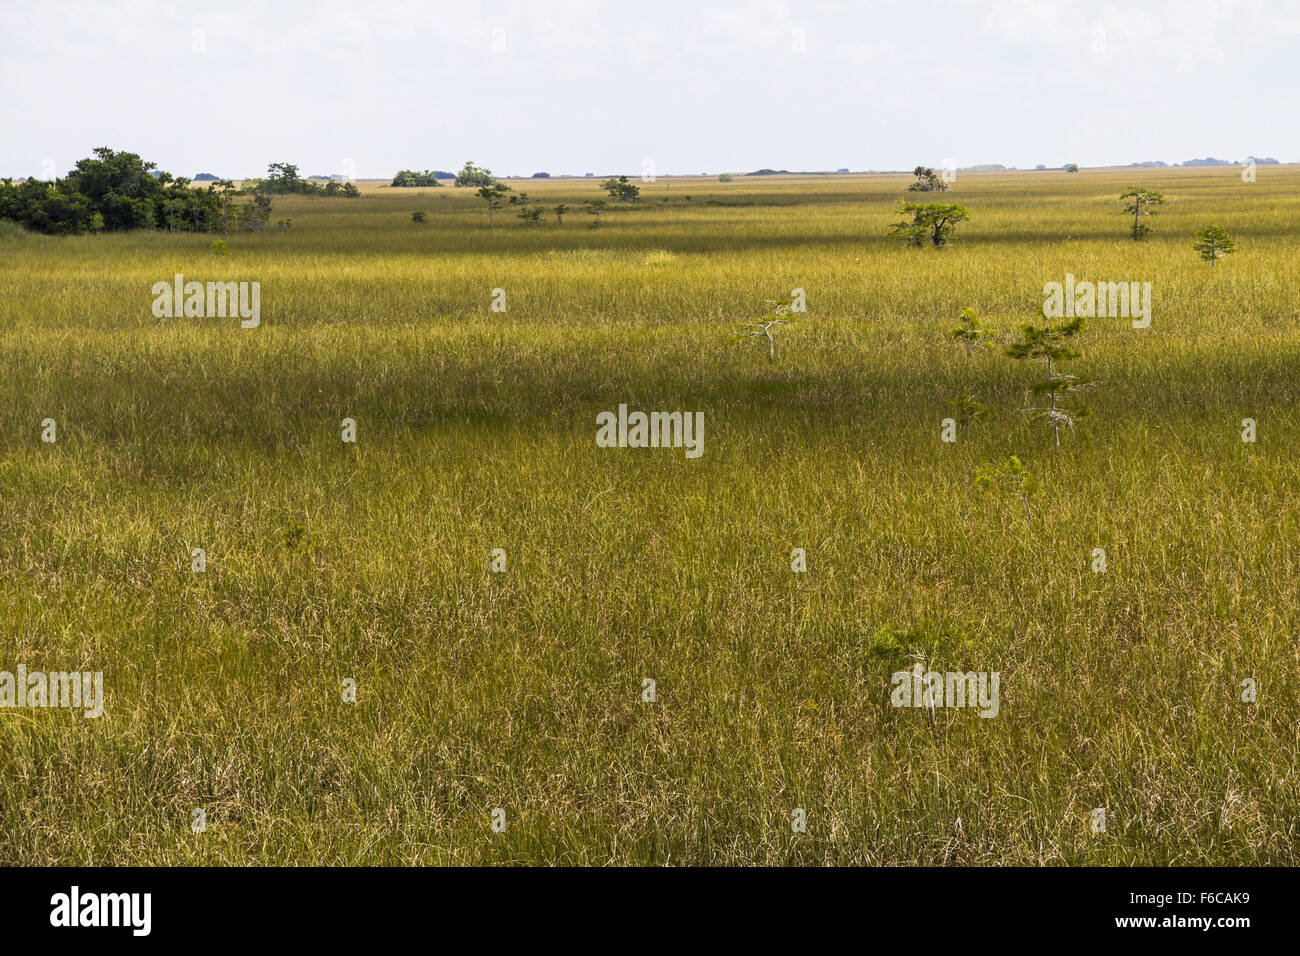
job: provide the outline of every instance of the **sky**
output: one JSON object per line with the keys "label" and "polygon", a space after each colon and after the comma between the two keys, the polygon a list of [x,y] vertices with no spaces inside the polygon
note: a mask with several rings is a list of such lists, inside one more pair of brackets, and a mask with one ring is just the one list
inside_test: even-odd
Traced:
{"label": "sky", "polygon": [[456,170],[469,159],[501,176],[556,174],[675,175],[754,170],[903,169],[1000,163],[1008,166],[1117,165],[1139,161],[1261,157],[1300,162],[1300,0],[1153,0],[1139,3],[1050,0],[655,2],[576,0],[455,0],[450,3],[208,0],[204,2],[0,0],[0,176],[61,176],[98,145],[137,153],[176,175],[260,176],[270,162],[295,162],[303,173],[386,179],[402,168]]}

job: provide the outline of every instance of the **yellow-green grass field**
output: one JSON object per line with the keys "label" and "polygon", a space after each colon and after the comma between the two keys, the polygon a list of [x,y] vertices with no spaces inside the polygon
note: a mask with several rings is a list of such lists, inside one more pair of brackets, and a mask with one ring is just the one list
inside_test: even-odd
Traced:
{"label": "yellow-green grass field", "polygon": [[[602,195],[595,180],[511,181],[548,206],[546,222],[525,228],[506,205],[492,228],[472,190],[363,187],[362,199],[278,198],[266,233],[228,235],[222,256],[207,235],[0,236],[0,669],[103,671],[107,704],[99,720],[63,709],[0,709],[0,864],[1300,864],[1300,511],[1300,167],[1262,167],[1254,184],[1231,168],[961,174],[948,194],[904,194],[907,175],[658,180],[634,207],[610,203],[597,230],[579,204]],[[1088,397],[1094,415],[1052,445],[1049,427],[1021,411],[1043,368],[1002,354],[1022,323],[1042,321],[1043,285],[1066,277],[1152,283],[1152,325],[1091,319],[1063,371],[1100,380]],[[180,272],[188,280],[261,282],[261,327],[241,330],[238,319],[154,317],[151,286]],[[930,670],[999,672],[1000,712],[891,707],[891,674],[919,662]],[[704,412],[704,451],[597,448],[596,415],[618,407]],[[910,249],[887,237],[899,199],[964,203],[972,215],[948,250]],[[776,360],[737,327],[802,288],[809,308],[779,334]],[[1030,522],[1016,495],[977,487],[976,475],[1013,455],[1042,481]],[[1133,243],[1118,196],[1131,184],[1162,189],[1166,198],[1147,241]],[[992,411],[955,444],[939,440],[951,398],[967,390]],[[1193,252],[1194,233],[1212,219],[1236,237],[1239,251],[1212,269]],[[995,331],[994,344],[969,358],[949,333],[969,306]],[[791,571],[792,549],[806,549],[807,572]],[[342,419],[356,420],[356,444],[341,441]],[[489,570],[493,548],[505,549],[506,572]],[[207,552],[207,572],[191,572],[194,548]],[[1242,442],[1243,419],[1256,420],[1257,442]],[[560,227],[549,206],[571,205]]]}

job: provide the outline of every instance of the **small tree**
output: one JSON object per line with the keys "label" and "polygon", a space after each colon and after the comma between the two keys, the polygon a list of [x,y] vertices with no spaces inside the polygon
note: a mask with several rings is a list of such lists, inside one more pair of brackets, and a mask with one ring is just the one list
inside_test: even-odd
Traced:
{"label": "small tree", "polygon": [[423,211],[416,211],[411,214],[412,221],[416,223],[424,223],[427,219],[427,214]]}
{"label": "small tree", "polygon": [[732,175],[727,173],[723,173],[718,176],[718,181],[722,183],[729,183],[733,181]]}
{"label": "small tree", "polygon": [[1204,261],[1208,261],[1212,266],[1216,265],[1218,259],[1235,251],[1235,241],[1231,239],[1225,231],[1214,223],[1209,223],[1202,231],[1196,234],[1197,242],[1194,246]]}
{"label": "small tree", "polygon": [[744,324],[738,334],[740,338],[757,337],[764,339],[768,347],[770,363],[775,360],[775,333],[781,327],[790,323],[791,319],[786,318],[793,310],[792,304],[771,300],[764,301],[772,307],[769,313]]}
{"label": "small tree", "polygon": [[951,241],[958,223],[969,221],[971,217],[966,209],[958,204],[920,204],[908,202],[901,204],[901,212],[905,215],[909,213],[913,216],[910,222],[904,220],[895,224],[888,236],[901,239],[911,246],[920,247],[928,240],[934,247],[944,247]]}
{"label": "small tree", "polygon": [[554,206],[553,210],[555,214],[558,225],[563,225],[563,217],[569,210],[569,205],[561,203]]}
{"label": "small tree", "polygon": [[980,472],[976,479],[977,484],[984,488],[1001,487],[1014,493],[1020,497],[1026,510],[1027,531],[1031,531],[1033,514],[1031,504],[1033,496],[1041,489],[1041,482],[1027,470],[1016,456],[1010,456],[1008,462],[1001,467]]}
{"label": "small tree", "polygon": [[918,165],[913,171],[916,180],[907,187],[907,191],[947,191],[950,187],[934,169]]}
{"label": "small tree", "polygon": [[542,221],[542,208],[538,205],[530,205],[524,207],[518,214],[523,226],[532,226]]}
{"label": "small tree", "polygon": [[975,350],[984,347],[980,339],[987,337],[987,331],[982,325],[975,309],[967,307],[961,314],[962,324],[952,330],[951,334],[953,338],[963,343],[968,357],[972,357]]}
{"label": "small tree", "polygon": [[584,200],[585,211],[595,218],[589,227],[593,229],[600,227],[601,222],[601,213],[606,205],[606,201],[602,199]]}
{"label": "small tree", "polygon": [[1140,222],[1141,216],[1155,216],[1155,211],[1153,207],[1164,203],[1164,198],[1160,191],[1134,187],[1120,196],[1121,200],[1126,200],[1125,211],[1133,216],[1133,222],[1131,238],[1136,241],[1142,239],[1152,231],[1150,226]]}
{"label": "small tree", "polygon": [[969,391],[950,400],[949,404],[954,410],[957,419],[963,426],[965,437],[969,440],[971,424],[976,420],[987,416],[989,409],[977,401]]}
{"label": "small tree", "polygon": [[1068,163],[1063,167],[1065,172],[1070,173],[1079,173],[1079,166],[1074,163]]}
{"label": "small tree", "polygon": [[1049,325],[1040,328],[1030,325],[1023,326],[1023,339],[1006,349],[1006,354],[1014,359],[1045,362],[1048,378],[1044,381],[1036,383],[1030,388],[1031,395],[1046,396],[1049,404],[1045,407],[1031,407],[1027,409],[1031,414],[1040,415],[1051,424],[1055,448],[1059,448],[1059,428],[1062,424],[1073,427],[1075,421],[1090,416],[1090,410],[1085,406],[1068,406],[1065,402],[1065,395],[1091,387],[1095,384],[1092,380],[1081,380],[1071,375],[1057,375],[1053,363],[1079,357],[1080,353],[1066,344],[1082,330],[1083,318],[1077,317],[1067,323],[1055,328]]}
{"label": "small tree", "polygon": [[493,228],[493,211],[500,202],[511,189],[503,183],[493,183],[489,185],[481,186],[477,191],[476,195],[488,202],[489,222],[489,229]]}
{"label": "small tree", "polygon": [[636,202],[639,198],[639,187],[629,181],[628,176],[624,175],[619,177],[605,180],[600,183],[600,187],[608,192],[610,198],[620,202]]}

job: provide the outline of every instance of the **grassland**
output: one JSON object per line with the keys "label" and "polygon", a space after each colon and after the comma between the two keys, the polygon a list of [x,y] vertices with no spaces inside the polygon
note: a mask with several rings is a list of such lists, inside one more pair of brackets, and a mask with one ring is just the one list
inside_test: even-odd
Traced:
{"label": "grassland", "polygon": [[[1282,166],[1245,185],[1232,168],[963,175],[946,196],[973,214],[949,250],[907,249],[885,238],[908,176],[659,181],[592,230],[579,210],[527,229],[505,209],[494,230],[469,190],[365,188],[363,199],[277,199],[291,230],[231,236],[225,257],[203,235],[0,238],[0,668],[103,670],[108,706],[99,721],[58,710],[0,710],[0,862],[30,864],[786,864],[1300,864],[1300,651],[1298,474],[1300,169]],[[1049,432],[1021,412],[1039,369],[989,348],[969,359],[947,333],[969,305],[1007,342],[1022,322],[1041,321],[1044,282],[1079,278],[1152,282],[1154,321],[1142,331],[1117,318],[1089,322],[1068,371],[1097,378],[1093,418],[1052,449]],[[917,660],[934,669],[1001,673],[1000,714],[890,707],[890,674]],[[595,447],[595,415],[617,407],[705,412],[705,454]],[[263,321],[154,318],[150,287],[179,271],[191,280],[259,280]],[[975,488],[975,474],[1015,454],[1044,482],[1031,526],[1016,499]],[[735,326],[802,287],[809,312],[782,334],[776,362]],[[1133,183],[1162,189],[1167,199],[1148,242],[1131,243],[1117,196]],[[939,441],[950,398],[966,389],[995,411],[965,442]],[[1239,253],[1211,270],[1191,250],[1193,232],[1213,218],[1238,239]],[[549,205],[598,196],[592,180],[513,183]],[[491,549],[506,549],[507,573],[489,573]],[[207,573],[190,572],[191,548],[207,550]],[[357,444],[339,441],[344,416],[357,421]],[[808,573],[790,572],[794,547],[807,549]],[[792,808],[807,810],[807,833],[791,833]],[[57,420],[58,442],[41,443],[42,419]],[[1245,417],[1258,421],[1258,442],[1240,441]],[[1095,807],[1107,809],[1106,833],[1088,827]],[[1106,573],[1089,569],[1095,547],[1107,550]],[[192,809],[206,810],[206,832],[190,832]],[[1241,701],[1243,679],[1257,680],[1258,701]],[[343,679],[357,681],[357,703],[341,701]],[[494,288],[506,290],[508,311],[490,311]],[[657,702],[641,702],[645,677],[657,681]]]}

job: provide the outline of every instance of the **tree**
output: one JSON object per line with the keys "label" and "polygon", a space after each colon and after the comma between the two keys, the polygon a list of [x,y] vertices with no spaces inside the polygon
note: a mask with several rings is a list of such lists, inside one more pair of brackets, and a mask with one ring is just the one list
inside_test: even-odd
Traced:
{"label": "tree", "polygon": [[971,217],[966,209],[958,204],[920,204],[908,202],[900,204],[903,215],[912,214],[912,222],[902,221],[895,224],[889,236],[901,239],[911,246],[920,247],[928,240],[936,247],[944,247],[951,241],[958,223],[969,221]]}
{"label": "tree", "polygon": [[423,211],[414,211],[411,216],[413,222],[418,223],[424,223],[427,219],[427,214]]}
{"label": "tree", "polygon": [[948,191],[949,186],[936,171],[931,168],[919,166],[912,171],[917,180],[907,186],[907,191]]}
{"label": "tree", "polygon": [[622,202],[636,202],[639,198],[639,187],[629,181],[628,176],[624,175],[617,178],[611,178],[601,182],[600,187],[608,192],[610,198]]}
{"label": "tree", "polygon": [[1212,266],[1216,265],[1218,259],[1235,251],[1235,241],[1231,239],[1225,231],[1214,223],[1209,223],[1203,230],[1196,234],[1197,242],[1194,246],[1204,261],[1208,261]]}
{"label": "tree", "polygon": [[476,165],[471,162],[467,161],[455,179],[455,187],[484,187],[492,185],[495,181],[490,170]]}
{"label": "tree", "polygon": [[756,337],[764,339],[768,347],[770,363],[775,360],[775,332],[781,327],[792,322],[786,316],[792,313],[792,305],[774,300],[766,300],[766,303],[772,306],[770,313],[744,324],[739,334],[741,338]]}
{"label": "tree", "polygon": [[970,428],[972,422],[987,415],[989,409],[977,401],[969,391],[950,400],[949,404],[954,410],[958,420],[963,424],[965,436],[969,440]]}
{"label": "tree", "polygon": [[599,228],[601,221],[601,213],[606,205],[606,201],[602,199],[584,200],[585,211],[589,214],[593,216],[594,220],[591,224],[590,228]]}
{"label": "tree", "polygon": [[230,198],[236,193],[232,182],[222,179],[203,188],[191,188],[190,180],[157,170],[154,163],[143,161],[139,155],[103,147],[95,149],[93,157],[80,160],[66,178],[48,182],[30,180],[16,184],[9,180],[0,181],[0,218],[11,219],[36,232],[59,235],[77,234],[90,230],[95,232],[166,228],[171,232],[228,230],[235,212],[246,215],[251,207],[233,211]]}
{"label": "tree", "polygon": [[493,228],[493,211],[511,188],[503,183],[495,183],[481,186],[477,191],[477,195],[487,201],[489,214],[489,229]]}
{"label": "tree", "polygon": [[1063,424],[1072,427],[1076,421],[1091,415],[1087,406],[1067,406],[1064,399],[1068,394],[1092,387],[1095,383],[1091,380],[1081,380],[1071,375],[1057,375],[1052,363],[1078,358],[1080,354],[1067,344],[1083,329],[1083,317],[1077,317],[1058,327],[1024,325],[1022,340],[1007,347],[1006,354],[1015,359],[1045,362],[1048,378],[1031,386],[1030,393],[1037,396],[1046,396],[1049,403],[1047,407],[1031,407],[1026,410],[1047,419],[1052,428],[1054,447],[1059,449],[1059,426]]}
{"label": "tree", "polygon": [[562,226],[563,222],[563,217],[569,210],[569,205],[561,203],[554,206],[553,210],[556,216],[557,224]]}
{"label": "tree", "polygon": [[542,220],[542,208],[538,205],[530,205],[523,207],[517,216],[522,220],[522,226],[531,226],[535,225]]}
{"label": "tree", "polygon": [[1079,166],[1074,163],[1068,163],[1063,167],[1065,172],[1070,173],[1079,173]]}
{"label": "tree", "polygon": [[1158,191],[1138,187],[1134,187],[1120,196],[1121,200],[1127,200],[1125,211],[1133,215],[1132,238],[1136,242],[1152,232],[1151,228],[1145,224],[1140,222],[1140,217],[1156,215],[1153,207],[1164,203],[1164,196]]}
{"label": "tree", "polygon": [[996,485],[1008,489],[1021,498],[1026,511],[1027,531],[1032,531],[1032,512],[1031,503],[1033,496],[1042,488],[1039,480],[1027,470],[1017,456],[1010,456],[1008,462],[999,468],[980,472],[976,479],[977,484],[985,488],[990,488]]}
{"label": "tree", "polygon": [[427,170],[420,172],[409,170],[401,170],[394,177],[391,183],[391,187],[399,188],[422,187],[431,187],[440,188],[440,184],[434,171]]}
{"label": "tree", "polygon": [[718,181],[722,183],[729,183],[733,181],[732,175],[727,173],[723,173],[718,176]]}
{"label": "tree", "polygon": [[973,351],[983,347],[980,340],[987,335],[987,331],[982,325],[974,308],[966,308],[961,315],[962,324],[951,331],[952,337],[964,344],[968,358],[972,357]]}

